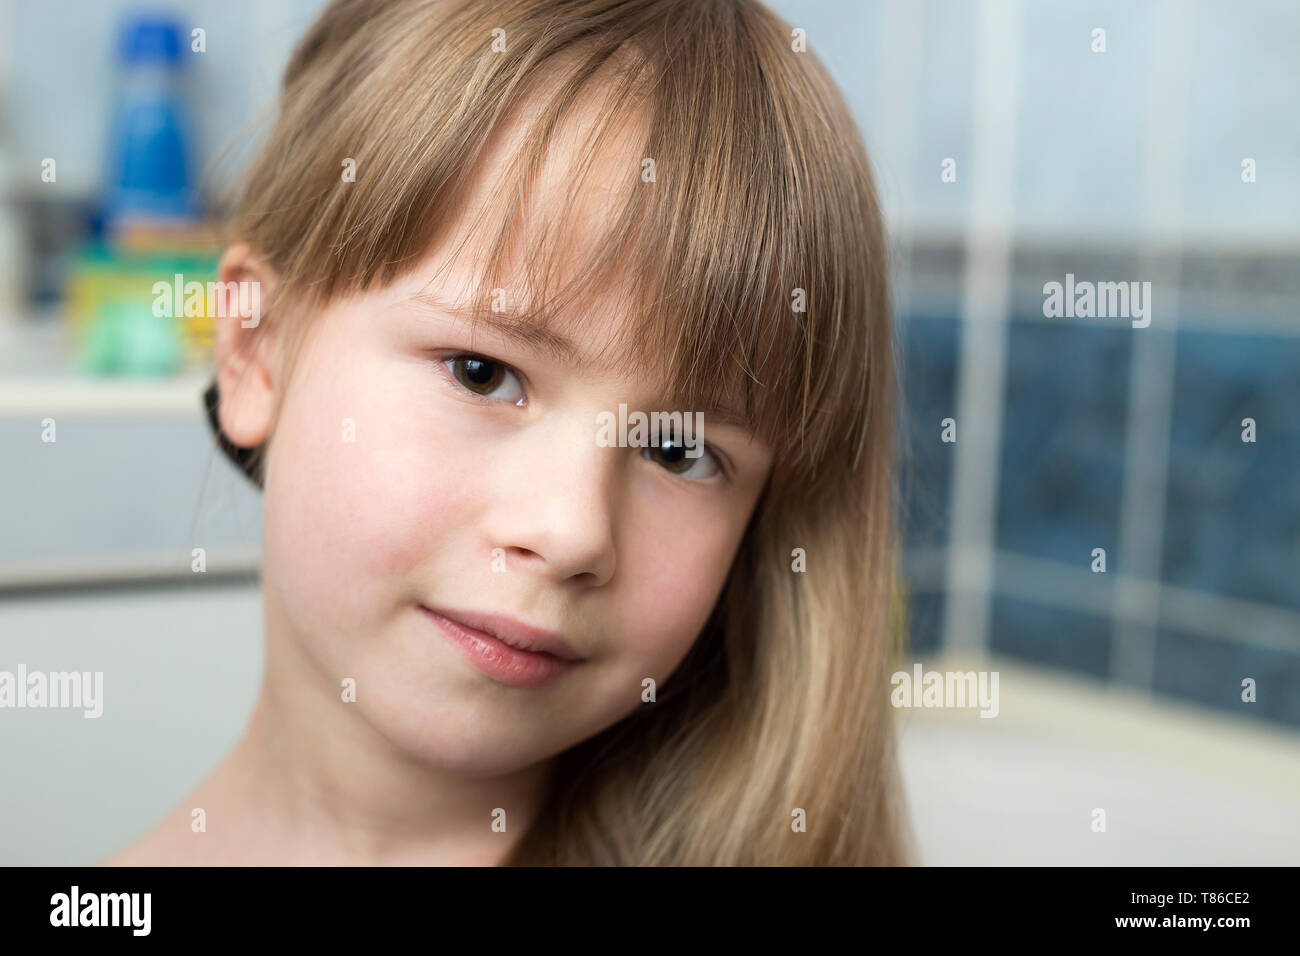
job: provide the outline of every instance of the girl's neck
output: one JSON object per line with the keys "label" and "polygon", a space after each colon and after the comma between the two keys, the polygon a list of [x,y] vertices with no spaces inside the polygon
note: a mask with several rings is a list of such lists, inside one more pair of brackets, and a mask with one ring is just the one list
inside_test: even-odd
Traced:
{"label": "girl's neck", "polygon": [[[439,771],[402,752],[373,728],[354,705],[341,702],[339,689],[319,670],[267,601],[265,675],[256,706],[240,742],[192,797],[193,806],[208,806],[209,840],[226,831],[241,854],[261,862],[387,865],[480,865],[501,863],[520,838],[542,802],[552,763],[548,760],[503,777],[469,778]],[[508,808],[506,833],[492,827],[494,808]]]}

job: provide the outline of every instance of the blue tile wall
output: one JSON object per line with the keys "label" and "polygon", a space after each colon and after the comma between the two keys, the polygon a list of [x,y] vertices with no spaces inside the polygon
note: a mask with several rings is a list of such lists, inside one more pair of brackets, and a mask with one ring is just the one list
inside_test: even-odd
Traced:
{"label": "blue tile wall", "polygon": [[[1178,332],[1162,573],[1164,581],[1183,587],[1300,610],[1300,414],[1300,338],[1182,331]],[[1248,416],[1256,420],[1256,443],[1243,443],[1241,421]]]}
{"label": "blue tile wall", "polygon": [[1105,547],[1113,562],[1118,541],[1132,330],[1064,321],[1059,324],[1035,320],[1013,320],[1008,331],[1007,384],[1002,440],[997,535],[999,548],[1085,566],[1090,565],[1092,548]]}
{"label": "blue tile wall", "polygon": [[[1300,337],[1184,329],[1176,338],[1162,580],[1172,586],[1300,611],[1300,396]],[[1070,563],[1087,575],[1093,547],[1106,547],[1112,571],[1122,567],[1118,548],[1133,329],[1022,316],[1010,322],[997,522],[998,550]],[[900,429],[903,439],[904,544],[912,550],[947,546],[949,539],[953,446],[939,442],[939,420],[955,413],[961,329],[955,318],[914,315],[900,325],[904,411]],[[1204,636],[1164,627],[1157,629],[1152,691],[1262,720],[1300,726],[1300,633],[1294,634],[1295,651],[1252,644],[1249,635]],[[1103,680],[1109,679],[1113,623],[1108,600],[1093,614],[1009,596],[1002,590],[993,597],[992,651]],[[922,656],[939,651],[945,595],[942,581],[913,582],[909,597],[907,653]],[[1240,700],[1242,677],[1256,679],[1258,700],[1250,705]],[[1256,419],[1257,442],[1241,442],[1241,419]]]}
{"label": "blue tile wall", "polygon": [[[1231,639],[1218,639],[1161,628],[1157,635],[1154,688],[1159,692],[1193,700],[1215,708],[1248,717],[1300,725],[1300,654],[1254,646]],[[1256,702],[1242,702],[1242,680],[1247,677],[1255,679]]]}
{"label": "blue tile wall", "polygon": [[956,376],[960,344],[960,325],[954,316],[913,315],[898,323],[900,341],[902,401],[899,427],[901,488],[906,511],[903,526],[904,542],[911,547],[940,547],[948,545],[951,516],[949,505],[954,446],[940,441],[941,420],[956,415]]}
{"label": "blue tile wall", "polygon": [[1104,679],[1109,673],[1111,623],[1108,618],[998,595],[994,598],[992,631],[989,642],[993,651],[1041,664],[1054,666]]}
{"label": "blue tile wall", "polygon": [[909,595],[907,610],[907,641],[904,655],[905,659],[932,654],[938,650],[941,642],[942,617],[944,608],[944,594],[940,592],[922,592]]}

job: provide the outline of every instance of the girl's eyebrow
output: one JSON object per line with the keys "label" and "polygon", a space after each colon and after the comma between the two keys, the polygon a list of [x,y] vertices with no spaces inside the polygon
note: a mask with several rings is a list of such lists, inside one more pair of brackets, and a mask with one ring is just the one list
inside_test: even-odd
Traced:
{"label": "girl's eyebrow", "polygon": [[[746,432],[754,433],[754,423],[751,417],[736,409],[726,406],[710,406],[697,410],[703,413],[705,426],[711,422],[716,425],[733,427]],[[685,403],[684,399],[669,398],[664,404],[670,409],[684,407]]]}
{"label": "girl's eyebrow", "polygon": [[467,324],[482,323],[503,337],[538,354],[568,363],[580,371],[588,371],[592,364],[583,357],[580,350],[568,337],[530,322],[519,312],[508,309],[497,311],[484,307],[457,305],[432,294],[416,292],[408,301],[420,308],[440,313]]}
{"label": "girl's eyebrow", "polygon": [[[442,314],[467,324],[476,321],[485,324],[501,336],[534,352],[569,364],[580,372],[590,371],[595,364],[584,357],[579,349],[568,337],[530,322],[520,312],[506,308],[498,312],[486,307],[465,306],[452,303],[435,294],[417,292],[407,301],[421,309]],[[755,430],[752,417],[737,409],[723,405],[699,409],[704,413],[706,422],[711,421],[718,425],[731,426],[751,433]],[[665,408],[681,408],[685,399],[676,396],[667,396],[662,403]]]}

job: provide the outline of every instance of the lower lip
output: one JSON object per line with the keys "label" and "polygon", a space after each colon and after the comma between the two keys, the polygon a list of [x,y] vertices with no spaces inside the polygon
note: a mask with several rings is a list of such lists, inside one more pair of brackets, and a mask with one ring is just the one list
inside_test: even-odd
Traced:
{"label": "lower lip", "polygon": [[537,687],[553,682],[573,668],[579,662],[563,659],[547,653],[527,651],[509,646],[489,634],[465,626],[422,606],[422,611],[441,628],[444,633],[460,646],[470,661],[489,677],[502,683],[520,687]]}

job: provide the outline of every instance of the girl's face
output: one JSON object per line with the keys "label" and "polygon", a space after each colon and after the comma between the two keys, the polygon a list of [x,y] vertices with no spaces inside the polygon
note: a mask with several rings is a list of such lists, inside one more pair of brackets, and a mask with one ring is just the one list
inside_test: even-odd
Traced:
{"label": "girl's face", "polygon": [[[265,488],[265,583],[286,639],[295,640],[338,690],[346,677],[356,681],[355,709],[390,741],[427,764],[477,777],[505,773],[547,758],[600,732],[640,706],[646,678],[662,686],[696,640],[716,601],[770,469],[771,451],[746,431],[704,408],[703,454],[683,459],[669,447],[610,447],[598,441],[600,413],[678,411],[637,368],[592,367],[613,327],[583,335],[561,322],[554,327],[567,341],[534,341],[483,320],[472,340],[468,324],[431,301],[457,302],[471,275],[456,267],[429,281],[442,263],[438,255],[388,288],[336,302],[316,318],[288,388],[270,449]],[[530,643],[525,626],[559,634],[573,660],[511,652],[447,624],[435,612],[495,631],[514,644]],[[480,615],[504,616],[518,623],[478,621]]]}

